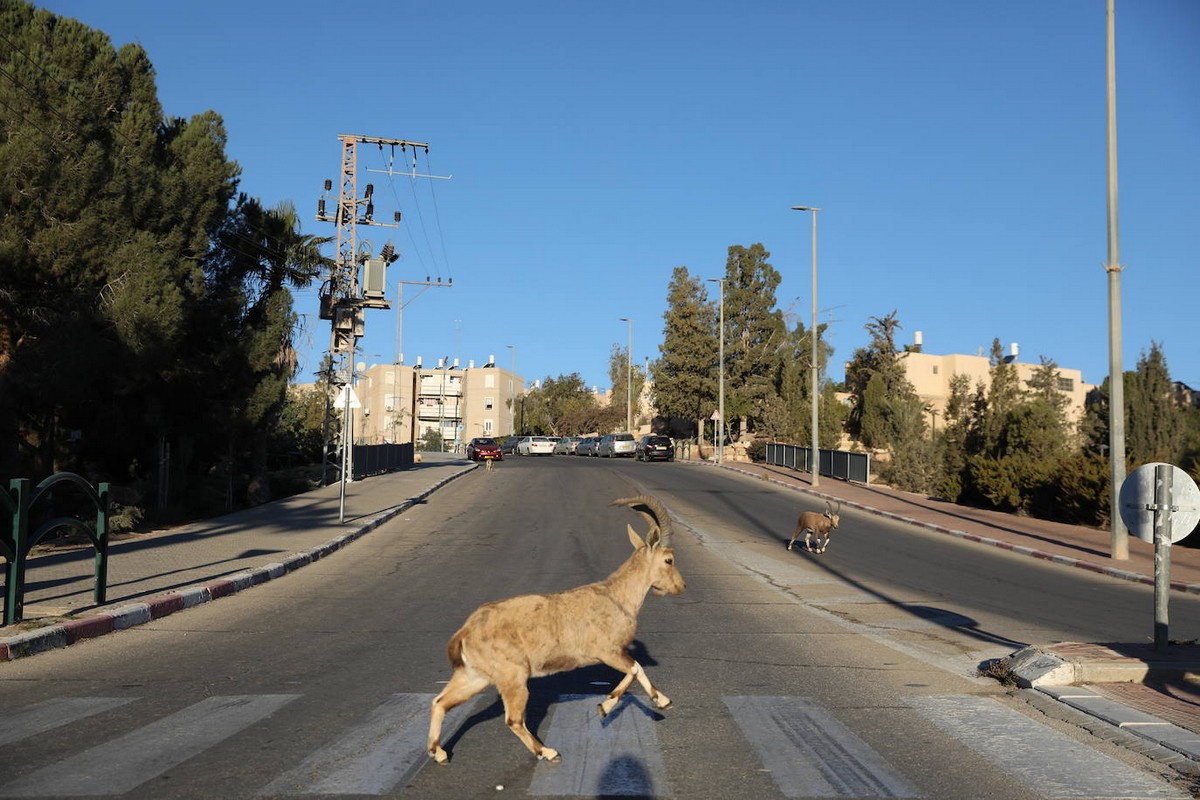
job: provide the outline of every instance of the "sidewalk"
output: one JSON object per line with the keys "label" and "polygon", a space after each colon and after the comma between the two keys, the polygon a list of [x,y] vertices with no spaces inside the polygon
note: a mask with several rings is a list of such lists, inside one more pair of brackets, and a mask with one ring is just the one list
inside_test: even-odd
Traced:
{"label": "sidewalk", "polygon": [[[347,484],[344,522],[339,522],[340,485],[336,484],[252,509],[151,534],[123,538],[110,545],[108,604],[93,605],[93,551],[89,548],[68,549],[35,558],[28,568],[24,624],[0,628],[0,671],[4,662],[137,625],[280,577],[329,554],[399,514],[444,485],[478,466],[455,456],[429,456],[413,468]],[[1127,731],[1129,747],[1143,742],[1164,764],[1200,758],[1200,645],[1173,645],[1165,658],[1158,658],[1147,643],[1065,643],[1047,647],[1029,647],[1010,658],[1010,674],[1025,691]],[[814,490],[807,475],[786,468],[740,462],[718,465],[689,461],[697,466],[732,470],[867,512],[898,519],[947,535],[1131,581],[1153,584],[1154,562],[1151,546],[1131,539],[1128,560],[1114,561],[1108,557],[1108,532],[955,505],[888,489],[825,478]],[[1176,545],[1171,554],[1172,591],[1200,594],[1200,551]]]}
{"label": "sidewalk", "polygon": [[342,517],[341,484],[334,484],[250,509],[157,532],[120,538],[110,543],[107,604],[94,606],[94,548],[70,548],[32,558],[27,565],[24,622],[0,628],[0,670],[3,662],[137,625],[283,576],[329,554],[399,514],[450,481],[478,466],[457,456],[434,454],[410,469],[347,483]]}

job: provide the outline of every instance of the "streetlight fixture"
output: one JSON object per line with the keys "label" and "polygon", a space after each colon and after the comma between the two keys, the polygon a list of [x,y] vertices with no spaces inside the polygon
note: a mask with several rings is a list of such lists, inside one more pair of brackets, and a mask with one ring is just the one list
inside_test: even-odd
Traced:
{"label": "streetlight fixture", "polygon": [[619,318],[619,321],[626,321],[628,325],[627,366],[627,384],[626,388],[627,400],[627,421],[626,430],[632,433],[632,364],[631,357],[632,335],[632,319],[628,318]]}
{"label": "streetlight fixture", "polygon": [[811,465],[812,487],[819,486],[820,455],[818,433],[818,361],[817,294],[817,213],[821,208],[808,206],[793,206],[792,210],[812,212],[812,292],[811,329],[812,349],[811,380],[811,438],[812,442],[811,457]]}
{"label": "streetlight fixture", "polygon": [[709,282],[716,282],[719,286],[719,378],[718,407],[716,424],[720,431],[716,448],[717,463],[723,463],[724,424],[724,311],[723,290],[725,279],[708,279]]}

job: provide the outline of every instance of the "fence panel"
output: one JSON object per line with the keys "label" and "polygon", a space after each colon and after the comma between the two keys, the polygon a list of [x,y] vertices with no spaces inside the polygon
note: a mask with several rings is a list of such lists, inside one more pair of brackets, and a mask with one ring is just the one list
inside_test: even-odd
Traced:
{"label": "fence panel", "polygon": [[[866,453],[824,449],[819,449],[819,475],[868,484],[870,480],[870,456]],[[804,472],[811,472],[811,448],[778,443],[768,443],[766,447],[765,462],[772,465],[781,466]]]}
{"label": "fence panel", "polygon": [[368,476],[395,470],[412,468],[414,461],[414,449],[411,443],[402,444],[354,445],[352,450],[353,470],[353,479],[358,479]]}

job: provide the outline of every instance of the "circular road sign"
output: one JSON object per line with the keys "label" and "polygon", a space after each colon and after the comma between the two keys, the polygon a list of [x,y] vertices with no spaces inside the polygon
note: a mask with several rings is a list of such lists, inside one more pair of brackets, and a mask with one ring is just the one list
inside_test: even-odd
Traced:
{"label": "circular road sign", "polygon": [[1156,490],[1156,467],[1167,467],[1171,490],[1171,543],[1181,540],[1193,531],[1200,519],[1200,490],[1188,473],[1176,466],[1156,462],[1143,465],[1127,476],[1119,491],[1120,514],[1131,534],[1140,540],[1154,543],[1154,510]]}

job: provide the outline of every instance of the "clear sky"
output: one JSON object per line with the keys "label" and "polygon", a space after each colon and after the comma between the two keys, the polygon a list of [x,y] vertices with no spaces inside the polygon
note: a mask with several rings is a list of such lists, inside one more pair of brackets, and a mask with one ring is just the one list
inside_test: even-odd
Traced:
{"label": "clear sky", "polygon": [[[530,2],[313,2],[309,0],[56,0],[37,3],[149,51],[166,114],[187,117],[211,108],[226,120],[229,156],[242,166],[241,190],[269,204],[293,200],[312,235],[333,236],[334,226],[313,220],[324,179],[338,180],[342,133],[429,142],[416,170],[451,180],[360,174],[375,183],[376,219],[403,211],[403,228],[359,230],[379,248],[391,236],[402,256],[388,271],[393,311],[369,311],[359,359],[370,363],[449,357],[482,364],[491,355],[530,380],[578,372],[588,385],[607,387],[609,352],[626,344],[630,317],[634,362],[659,357],[668,280],[677,265],[707,279],[723,276],[728,246],[763,243],[782,276],[778,307],[808,324],[811,307],[811,216],[790,206],[818,205],[818,304],[835,350],[831,378],[866,340],[865,323],[896,310],[903,345],[921,330],[926,353],[978,353],[993,342],[1019,343],[1022,362],[1048,357],[1099,384],[1108,371],[1105,57],[1105,0],[853,0]],[[1197,307],[1200,285],[1200,1],[1117,0],[1117,88],[1124,367],[1131,370],[1153,341],[1162,343],[1173,378],[1200,389]],[[330,333],[316,315],[316,286],[296,296],[305,324],[301,381],[311,380]],[[404,287],[403,325],[396,325],[397,281],[421,281],[453,278],[453,288]],[[360,168],[384,169],[383,153],[362,147]]]}

